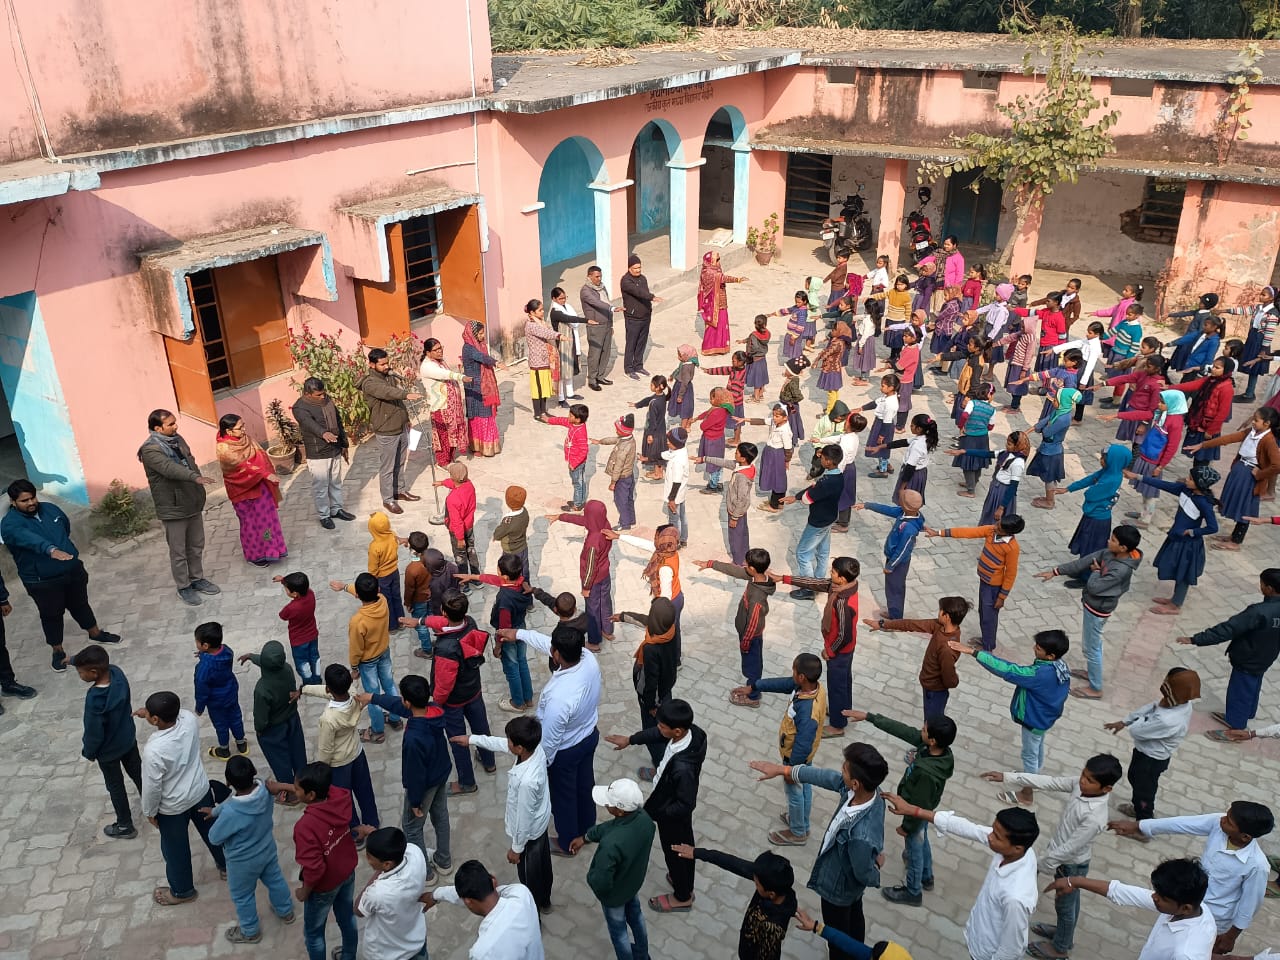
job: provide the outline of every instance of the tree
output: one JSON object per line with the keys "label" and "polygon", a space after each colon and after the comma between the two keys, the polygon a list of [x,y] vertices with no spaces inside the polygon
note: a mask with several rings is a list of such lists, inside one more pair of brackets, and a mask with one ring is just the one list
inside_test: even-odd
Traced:
{"label": "tree", "polygon": [[[1014,203],[1017,225],[1002,253],[1000,263],[1007,267],[1012,258],[1014,245],[1032,215],[1039,216],[1045,200],[1061,182],[1077,183],[1080,171],[1115,149],[1110,131],[1120,116],[1114,109],[1093,118],[1095,112],[1109,104],[1093,95],[1090,74],[1077,66],[1084,46],[1069,21],[1041,21],[1038,42],[1024,54],[1023,73],[1037,76],[1043,68],[1044,84],[1033,95],[1019,95],[1013,102],[997,105],[997,111],[1009,121],[1008,129],[997,134],[973,133],[952,139],[964,156],[951,162],[930,161],[920,164],[919,179],[922,183],[965,171],[981,170],[983,178],[1000,184]],[[972,189],[977,190],[980,182],[975,180]]]}

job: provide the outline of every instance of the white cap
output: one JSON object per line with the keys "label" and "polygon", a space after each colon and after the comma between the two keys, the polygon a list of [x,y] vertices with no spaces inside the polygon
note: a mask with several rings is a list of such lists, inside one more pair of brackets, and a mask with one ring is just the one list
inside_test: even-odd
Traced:
{"label": "white cap", "polygon": [[616,780],[607,786],[596,785],[592,791],[593,801],[599,806],[616,808],[625,812],[632,812],[641,808],[644,801],[642,790],[636,781],[624,778]]}

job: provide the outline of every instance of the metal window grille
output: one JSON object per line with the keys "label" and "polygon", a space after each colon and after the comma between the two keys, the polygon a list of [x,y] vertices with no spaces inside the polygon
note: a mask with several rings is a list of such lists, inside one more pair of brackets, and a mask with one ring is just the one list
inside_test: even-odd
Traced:
{"label": "metal window grille", "polygon": [[206,270],[193,274],[189,274],[186,279],[190,300],[199,328],[211,389],[217,391],[234,386],[226,350],[223,327],[212,271]]}
{"label": "metal window grille", "polygon": [[410,321],[424,320],[441,311],[440,269],[434,219],[433,215],[406,220],[403,225],[403,236],[406,282]]}

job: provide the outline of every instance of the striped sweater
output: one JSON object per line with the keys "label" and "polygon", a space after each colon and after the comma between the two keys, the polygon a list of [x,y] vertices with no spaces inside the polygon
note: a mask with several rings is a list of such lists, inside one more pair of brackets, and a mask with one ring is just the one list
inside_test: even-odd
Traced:
{"label": "striped sweater", "polygon": [[738,368],[731,366],[723,366],[719,367],[702,367],[703,373],[713,376],[728,376],[726,385],[735,406],[741,406],[743,402],[745,389],[745,382],[747,367]]}
{"label": "striped sweater", "polygon": [[982,538],[984,542],[978,562],[978,571],[981,582],[999,589],[999,603],[1003,603],[1011,591],[1017,576],[1020,547],[1013,536],[997,539],[999,525],[988,525],[977,527],[945,528],[940,534],[945,537],[968,539]]}

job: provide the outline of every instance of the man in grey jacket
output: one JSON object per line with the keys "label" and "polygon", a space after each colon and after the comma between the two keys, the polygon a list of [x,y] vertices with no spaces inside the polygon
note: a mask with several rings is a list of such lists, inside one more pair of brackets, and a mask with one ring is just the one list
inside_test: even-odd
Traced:
{"label": "man in grey jacket", "polygon": [[369,370],[357,385],[364,395],[370,410],[370,428],[374,434],[380,460],[379,483],[384,508],[391,514],[402,514],[403,510],[396,501],[417,501],[422,498],[404,488],[402,474],[408,452],[409,418],[406,401],[422,399],[420,394],[412,393],[401,377],[391,372],[388,353],[380,348],[373,348],[368,355]]}
{"label": "man in grey jacket", "polygon": [[304,381],[302,395],[291,409],[302,434],[317,515],[322,528],[334,530],[334,519],[350,521],[356,518],[344,509],[342,485],[344,467],[349,461],[349,441],[336,404],[327,396],[324,381],[313,377]]}
{"label": "man in grey jacket", "polygon": [[587,379],[589,388],[598,392],[604,384],[611,386],[612,382],[603,376],[608,370],[613,339],[613,314],[623,308],[611,306],[609,295],[602,281],[602,269],[594,264],[587,270],[587,281],[580,290],[582,313],[585,319],[588,344]]}
{"label": "man in grey jacket", "polygon": [[200,605],[201,594],[217,595],[221,589],[203,576],[202,556],[205,542],[203,514],[206,498],[204,487],[216,482],[202,475],[188,445],[178,433],[176,416],[168,410],[156,409],[148,415],[149,436],[139,449],[137,455],[145,471],[157,517],[161,521],[169,548],[171,569],[179,597],[188,605]]}

